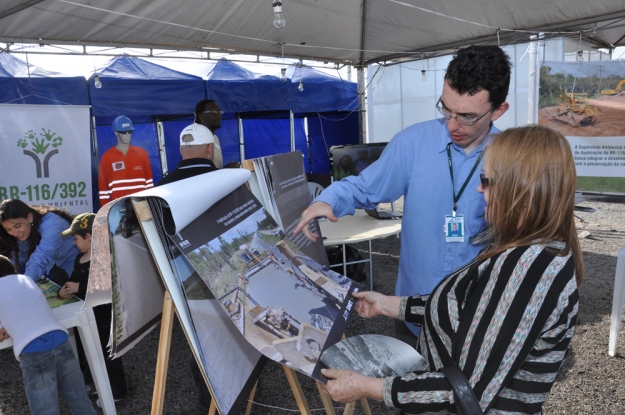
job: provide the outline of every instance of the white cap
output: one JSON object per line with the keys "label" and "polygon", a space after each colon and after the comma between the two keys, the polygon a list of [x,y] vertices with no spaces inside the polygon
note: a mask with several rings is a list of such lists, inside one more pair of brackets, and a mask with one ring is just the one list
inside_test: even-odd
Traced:
{"label": "white cap", "polygon": [[214,137],[211,131],[206,127],[200,124],[191,124],[183,129],[180,134],[180,145],[198,145],[209,144],[214,143]]}

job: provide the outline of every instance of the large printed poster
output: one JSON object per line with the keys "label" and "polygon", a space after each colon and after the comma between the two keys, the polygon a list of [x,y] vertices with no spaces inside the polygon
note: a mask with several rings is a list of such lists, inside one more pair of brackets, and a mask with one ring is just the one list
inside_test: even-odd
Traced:
{"label": "large printed poster", "polygon": [[49,204],[68,209],[72,214],[93,211],[92,199],[90,139],[89,106],[37,105],[0,105],[0,116],[3,121],[0,125],[0,200],[11,198],[18,198],[29,204]]}
{"label": "large printed poster", "polygon": [[569,141],[575,160],[578,178],[578,186],[581,190],[596,191],[625,192],[625,61],[593,61],[591,62],[544,62],[541,67],[540,80],[540,98],[538,116],[539,124],[548,126],[562,133]]}

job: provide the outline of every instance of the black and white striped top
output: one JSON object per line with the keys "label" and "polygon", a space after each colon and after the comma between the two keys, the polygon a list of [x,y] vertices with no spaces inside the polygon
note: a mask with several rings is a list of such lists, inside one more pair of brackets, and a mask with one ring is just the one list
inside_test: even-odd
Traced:
{"label": "black and white striped top", "polygon": [[473,261],[445,278],[429,296],[417,296],[403,299],[400,314],[407,321],[423,325],[418,349],[429,364],[428,370],[385,380],[384,397],[386,405],[396,407],[410,414],[433,413],[456,413],[453,393],[450,383],[438,369],[454,362],[461,368],[472,386],[486,414],[539,414],[564,359],[574,331],[578,309],[578,293],[572,256],[557,256],[547,251],[545,245],[533,245],[511,249],[480,263]]}

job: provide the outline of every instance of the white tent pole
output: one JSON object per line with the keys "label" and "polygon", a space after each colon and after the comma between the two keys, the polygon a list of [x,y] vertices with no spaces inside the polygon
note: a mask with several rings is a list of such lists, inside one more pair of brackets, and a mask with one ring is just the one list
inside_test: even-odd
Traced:
{"label": "white tent pole", "polygon": [[529,43],[529,80],[528,103],[528,118],[527,120],[528,124],[537,124],[538,92],[539,81],[538,68],[538,36],[531,36],[534,40]]}
{"label": "white tent pole", "polygon": [[359,143],[368,143],[367,130],[366,108],[365,89],[365,67],[359,66],[357,69],[357,79],[358,101],[359,127]]}
{"label": "white tent pole", "polygon": [[294,114],[292,110],[290,110],[290,135],[291,151],[295,151],[295,141],[294,122]]}
{"label": "white tent pole", "polygon": [[238,127],[239,143],[240,157],[240,161],[242,162],[246,159],[245,156],[245,144],[244,133],[243,120],[240,113],[238,115]]}
{"label": "white tent pole", "polygon": [[166,146],[164,134],[163,123],[159,121],[156,124],[157,130],[157,134],[159,150],[161,162],[161,167],[162,165],[161,172],[163,178],[168,174],[168,169],[166,153]]}
{"label": "white tent pole", "polygon": [[311,145],[309,131],[308,118],[306,115],[304,118],[304,129],[306,140],[308,159],[307,161],[310,172],[312,173],[312,162]]}

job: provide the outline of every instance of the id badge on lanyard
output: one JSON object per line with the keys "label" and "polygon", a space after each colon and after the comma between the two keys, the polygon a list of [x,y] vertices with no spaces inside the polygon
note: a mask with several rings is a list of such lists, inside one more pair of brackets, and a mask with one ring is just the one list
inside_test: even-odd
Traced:
{"label": "id badge on lanyard", "polygon": [[446,242],[465,242],[465,232],[464,215],[460,214],[454,215],[445,215],[445,230]]}
{"label": "id badge on lanyard", "polygon": [[448,162],[451,176],[453,197],[453,208],[452,215],[445,215],[444,228],[446,243],[460,242],[461,243],[465,242],[465,229],[464,214],[457,214],[457,203],[464,191],[472,176],[480,162],[483,154],[483,152],[481,153],[471,171],[457,195],[455,193],[452,162],[450,147],[452,143],[448,143],[447,148]]}

